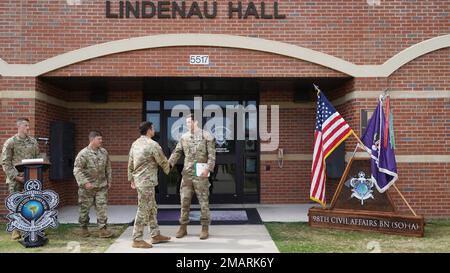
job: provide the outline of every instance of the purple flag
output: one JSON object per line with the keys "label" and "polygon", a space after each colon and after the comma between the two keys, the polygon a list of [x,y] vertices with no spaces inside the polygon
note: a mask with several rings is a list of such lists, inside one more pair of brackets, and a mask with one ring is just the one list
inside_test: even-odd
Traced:
{"label": "purple flag", "polygon": [[[384,126],[387,126],[385,113],[383,110],[382,100],[380,98],[378,105],[371,118],[361,140],[364,143],[366,151],[371,155],[371,167],[372,177],[379,192],[382,193],[386,191],[398,178],[395,156],[391,143],[391,139],[389,136],[389,130],[384,130]],[[386,137],[389,144],[385,147],[383,144]]]}

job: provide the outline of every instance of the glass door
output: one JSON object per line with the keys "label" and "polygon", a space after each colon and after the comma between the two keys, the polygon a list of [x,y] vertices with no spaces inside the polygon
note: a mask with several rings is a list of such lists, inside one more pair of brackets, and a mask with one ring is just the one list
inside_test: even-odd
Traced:
{"label": "glass door", "polygon": [[214,171],[210,177],[210,200],[214,203],[235,203],[243,201],[240,189],[242,188],[242,159],[239,155],[241,150],[240,144],[236,139],[236,116],[231,119],[225,116],[227,107],[234,107],[241,102],[237,100],[217,100],[214,95],[204,96],[203,105],[203,111],[207,112],[212,111],[217,111],[223,114],[219,117],[215,116],[216,113],[211,113],[211,117],[203,118],[203,128],[214,135],[216,143],[216,163]]}
{"label": "glass door", "polygon": [[[223,83],[209,80],[206,84],[201,80],[197,81],[201,84],[183,83],[177,84],[169,79],[165,85],[183,89],[190,89],[185,92],[167,92],[157,84],[159,92],[145,93],[145,109],[144,114],[147,121],[153,122],[156,132],[154,140],[159,142],[167,158],[171,155],[181,135],[187,132],[185,121],[178,116],[172,117],[172,109],[177,106],[186,109],[194,109],[194,96],[200,96],[202,100],[202,113],[206,116],[202,120],[203,129],[208,131],[214,135],[216,142],[216,163],[214,171],[210,176],[210,203],[242,203],[259,202],[259,145],[257,131],[258,126],[256,113],[257,101],[257,94],[253,92],[243,91],[228,92],[212,90],[214,88],[223,88]],[[181,157],[168,176],[159,170],[159,185],[156,190],[158,202],[162,204],[180,204],[179,190],[182,178],[181,174],[185,157]],[[227,117],[228,108],[237,106],[254,107],[254,112],[246,112],[243,116],[235,115]],[[224,114],[219,118],[212,109],[220,110]],[[230,83],[230,88],[235,89],[238,85]]]}

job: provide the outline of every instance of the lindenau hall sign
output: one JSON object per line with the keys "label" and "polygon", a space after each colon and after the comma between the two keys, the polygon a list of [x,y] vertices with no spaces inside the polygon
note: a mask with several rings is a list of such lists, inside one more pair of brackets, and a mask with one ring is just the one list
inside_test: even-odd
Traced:
{"label": "lindenau hall sign", "polygon": [[[105,1],[105,9],[106,18],[118,19],[135,18],[149,19],[153,18],[162,19],[174,19],[178,18],[187,19],[191,18],[208,19],[215,19],[218,15],[218,1],[195,1],[187,3],[184,1]],[[285,19],[286,15],[280,14],[278,1],[269,3],[261,2],[256,4],[251,1],[247,3],[243,3],[240,1],[231,1],[227,2],[223,1],[220,5],[226,5],[226,11],[225,15],[230,19],[236,18],[241,19],[253,18],[258,19]]]}

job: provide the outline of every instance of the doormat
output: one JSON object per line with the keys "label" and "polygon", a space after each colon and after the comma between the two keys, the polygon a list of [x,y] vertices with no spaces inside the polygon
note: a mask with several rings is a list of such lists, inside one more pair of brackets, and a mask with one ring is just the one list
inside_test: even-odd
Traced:
{"label": "doormat", "polygon": [[[211,225],[231,225],[258,224],[262,224],[262,221],[256,208],[236,209],[235,208],[231,209],[219,208],[221,209],[210,209],[211,219]],[[159,225],[179,225],[180,209],[158,209],[158,214],[157,216]],[[201,225],[200,220],[201,213],[199,209],[191,209],[189,216],[190,220],[189,225]],[[134,221],[129,224],[134,226]]]}

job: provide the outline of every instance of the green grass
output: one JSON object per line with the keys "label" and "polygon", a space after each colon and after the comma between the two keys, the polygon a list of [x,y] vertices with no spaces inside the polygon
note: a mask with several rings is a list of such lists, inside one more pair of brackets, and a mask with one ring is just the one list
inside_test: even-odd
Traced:
{"label": "green grass", "polygon": [[25,248],[17,241],[12,241],[10,233],[6,232],[6,224],[2,223],[0,226],[0,253],[53,253],[76,252],[99,253],[103,252],[121,235],[128,225],[109,225],[108,228],[115,233],[112,238],[98,238],[98,231],[96,226],[89,227],[92,236],[83,239],[79,234],[79,225],[75,224],[60,224],[57,229],[47,229],[47,237],[49,241],[45,246],[36,248]]}
{"label": "green grass", "polygon": [[[367,253],[375,250],[391,253],[438,252],[450,253],[450,219],[428,221],[425,227],[425,237],[421,238],[399,236],[368,232],[347,231],[319,228],[310,228],[307,223],[266,223],[267,229],[281,253],[318,253],[351,252]],[[66,252],[76,252],[99,253],[104,252],[126,229],[128,225],[110,225],[109,229],[114,232],[114,237],[106,239],[97,237],[97,230],[95,226],[90,226],[91,236],[87,238],[79,237],[79,226],[75,224],[62,224],[56,229],[47,229],[47,236],[50,240],[45,246],[37,248],[24,248],[19,242],[10,240],[10,233],[6,232],[6,224],[0,224],[0,253],[23,252],[31,253]]]}
{"label": "green grass", "polygon": [[347,231],[319,228],[310,228],[307,223],[266,223],[266,226],[280,252],[285,253],[339,253],[343,252],[347,253],[351,252],[364,253],[375,251],[386,253],[405,253],[428,252],[441,252],[450,253],[450,219],[446,220],[438,220],[428,221],[425,226],[425,236],[421,238],[391,235],[369,232]]}

